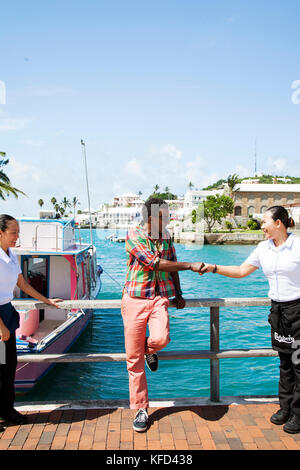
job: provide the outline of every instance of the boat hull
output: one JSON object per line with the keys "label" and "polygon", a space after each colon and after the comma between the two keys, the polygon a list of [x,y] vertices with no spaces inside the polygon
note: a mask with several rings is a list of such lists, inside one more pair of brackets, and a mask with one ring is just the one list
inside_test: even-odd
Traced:
{"label": "boat hull", "polygon": [[[54,339],[53,342],[35,354],[41,354],[62,353],[67,351],[83,332],[92,316],[93,310],[86,310],[84,315],[79,318]],[[55,364],[51,363],[37,363],[33,362],[29,363],[17,361],[17,369],[15,377],[15,393],[25,393],[31,390],[36,384]],[[33,354],[29,350],[28,354]],[[27,356],[25,352],[22,356]]]}

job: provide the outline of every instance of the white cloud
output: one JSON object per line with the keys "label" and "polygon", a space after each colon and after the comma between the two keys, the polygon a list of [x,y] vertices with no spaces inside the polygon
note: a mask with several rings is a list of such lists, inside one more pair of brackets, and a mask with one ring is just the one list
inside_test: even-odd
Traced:
{"label": "white cloud", "polygon": [[282,158],[275,159],[271,157],[269,157],[268,160],[268,168],[270,169],[271,173],[275,172],[276,173],[282,173],[286,171],[287,169],[287,160]]}
{"label": "white cloud", "polygon": [[164,158],[169,158],[177,160],[180,160],[182,156],[182,152],[177,149],[175,145],[169,144],[167,144],[161,148],[159,152],[161,156],[166,157]]}
{"label": "white cloud", "polygon": [[29,120],[27,119],[16,119],[4,118],[0,118],[0,131],[12,131],[22,129],[28,127]]}
{"label": "white cloud", "polygon": [[24,139],[26,140],[21,140],[21,144],[32,147],[40,147],[44,145],[44,142],[39,140],[29,139]]}
{"label": "white cloud", "polygon": [[[252,175],[253,175],[253,170],[252,170],[247,167],[245,167],[241,165],[237,165],[231,173],[232,174],[236,174],[240,177],[248,177]],[[224,175],[224,180],[227,176],[229,175]]]}
{"label": "white cloud", "polygon": [[70,88],[66,87],[62,87],[50,85],[35,85],[37,86],[28,87],[26,90],[29,94],[34,96],[41,97],[50,97],[61,94],[70,94],[74,92],[75,91]]}

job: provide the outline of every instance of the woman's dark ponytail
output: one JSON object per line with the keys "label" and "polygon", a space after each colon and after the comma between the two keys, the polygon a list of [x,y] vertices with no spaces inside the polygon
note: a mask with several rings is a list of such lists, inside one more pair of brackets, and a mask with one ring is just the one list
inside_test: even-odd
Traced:
{"label": "woman's dark ponytail", "polygon": [[289,217],[288,222],[289,226],[288,224],[288,227],[293,228],[295,227],[295,223],[292,217]]}
{"label": "woman's dark ponytail", "polygon": [[289,216],[288,212],[285,207],[279,206],[273,206],[266,210],[270,212],[274,221],[279,220],[283,223],[286,228],[291,228],[295,227],[295,223],[292,217]]}

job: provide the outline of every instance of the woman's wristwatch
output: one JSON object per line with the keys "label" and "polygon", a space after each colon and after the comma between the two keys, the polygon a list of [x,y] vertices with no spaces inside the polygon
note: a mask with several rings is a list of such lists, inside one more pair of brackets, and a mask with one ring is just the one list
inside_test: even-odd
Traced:
{"label": "woman's wristwatch", "polygon": [[214,268],[212,272],[212,273],[216,273],[217,271],[217,265],[215,264]]}

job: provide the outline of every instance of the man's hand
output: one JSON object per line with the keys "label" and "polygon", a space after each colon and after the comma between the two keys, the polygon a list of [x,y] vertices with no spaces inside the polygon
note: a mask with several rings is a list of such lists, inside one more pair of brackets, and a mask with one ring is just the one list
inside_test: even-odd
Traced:
{"label": "man's hand", "polygon": [[203,266],[200,271],[199,274],[202,275],[206,273],[212,272],[215,267],[215,265],[211,264],[204,263]]}
{"label": "man's hand", "polygon": [[203,262],[194,262],[196,263],[191,263],[191,267],[190,268],[193,272],[197,272],[200,273],[202,268],[203,268],[204,264]]}
{"label": "man's hand", "polygon": [[180,295],[179,295],[175,297],[175,304],[177,309],[183,309],[185,306],[185,302],[184,298]]}

